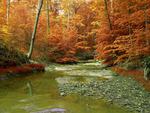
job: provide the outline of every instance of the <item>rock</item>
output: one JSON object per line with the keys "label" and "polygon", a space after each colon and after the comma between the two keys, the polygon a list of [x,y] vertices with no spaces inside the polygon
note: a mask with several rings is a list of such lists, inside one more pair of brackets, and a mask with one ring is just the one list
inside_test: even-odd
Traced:
{"label": "rock", "polygon": [[[120,107],[125,107],[131,111],[133,111],[139,113],[150,113],[150,106],[149,108],[150,102],[150,93],[144,90],[145,89],[141,86],[134,80],[130,78],[120,77],[121,76],[117,76],[113,78],[115,79],[111,79],[104,81],[97,81],[95,80],[90,82],[84,83],[79,82],[73,83],[72,82],[59,85],[60,93],[60,95],[68,95],[74,93],[84,96],[92,96],[98,98],[102,98],[106,100],[110,103],[114,103],[115,104],[120,105]],[[75,88],[72,88],[73,87]]]}
{"label": "rock", "polygon": [[67,110],[62,108],[49,108],[51,109],[46,109],[41,111],[35,112],[33,113],[66,113]]}
{"label": "rock", "polygon": [[61,96],[65,96],[66,94],[63,92],[60,93]]}

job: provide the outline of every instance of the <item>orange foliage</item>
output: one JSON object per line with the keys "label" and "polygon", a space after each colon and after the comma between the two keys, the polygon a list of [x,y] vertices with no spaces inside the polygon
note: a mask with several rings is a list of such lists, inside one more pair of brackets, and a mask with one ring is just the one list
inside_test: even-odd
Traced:
{"label": "orange foliage", "polygon": [[[112,29],[108,29],[107,18],[105,18],[105,17],[101,19],[102,23],[102,25],[98,31],[97,34],[97,58],[100,59],[104,59],[107,64],[110,65],[118,64],[126,61],[127,60],[131,61],[135,61],[139,60],[145,56],[150,55],[150,42],[150,37],[149,39],[150,33],[150,4],[150,0],[140,1],[136,0],[132,0],[128,1],[115,1],[113,8],[113,14],[111,11],[112,9],[109,9],[109,12],[111,20],[112,25]],[[103,9],[103,5],[101,8]]]}
{"label": "orange foliage", "polygon": [[[110,23],[108,18],[106,14],[104,1],[92,1],[87,3],[83,2],[70,7],[69,9],[61,9],[60,4],[52,2],[49,7],[50,9],[49,17],[50,19],[50,30],[48,33],[47,26],[47,19],[46,4],[43,6],[38,25],[33,55],[33,58],[37,58],[41,57],[43,58],[47,57],[51,61],[64,63],[67,62],[75,62],[81,59],[92,58],[96,54],[96,58],[105,60],[104,64],[113,65],[121,63],[127,61],[137,61],[145,56],[150,55],[150,0],[142,0],[144,1],[136,0],[121,0],[115,1],[111,5],[111,1],[107,1],[108,3],[108,14],[110,17]],[[8,25],[6,23],[6,3],[1,4],[2,8],[0,8],[0,38],[5,37],[10,45],[15,45],[16,48],[25,53],[29,50],[30,39],[32,34],[34,22],[37,5],[37,0],[20,0],[15,2],[11,2],[10,15]],[[65,11],[70,9],[70,18]],[[63,10],[65,14],[59,14],[59,10]],[[83,54],[87,54],[85,58],[83,58]],[[110,24],[111,24],[113,28],[110,28]],[[96,52],[94,51],[96,47]]]}
{"label": "orange foliage", "polygon": [[[84,52],[91,53],[93,56],[94,51],[95,39],[95,34],[96,32],[92,30],[95,26],[91,23],[96,21],[96,19],[97,11],[92,11],[94,10],[90,8],[93,4],[91,3],[87,4],[85,3],[81,4],[81,6],[76,9],[76,14],[72,15],[71,16],[69,22],[70,23],[66,23],[66,19],[67,17],[62,16],[58,14],[56,16],[56,11],[59,6],[55,7],[55,3],[51,3],[50,6],[50,15],[49,13],[50,21],[50,32],[48,32],[47,27],[47,14],[46,10],[45,5],[44,5],[41,13],[37,31],[34,49],[33,54],[33,58],[43,58],[48,57],[48,60],[61,63],[73,62],[77,62],[79,54],[83,54]],[[19,0],[21,1],[11,2],[10,13],[9,22],[7,28],[9,34],[7,38],[9,39],[9,44],[11,45],[15,45],[16,48],[21,51],[25,53],[28,51],[34,23],[36,8],[37,1],[35,0]],[[67,28],[67,24],[69,24],[70,28]],[[0,17],[0,23],[3,23],[1,19]]]}

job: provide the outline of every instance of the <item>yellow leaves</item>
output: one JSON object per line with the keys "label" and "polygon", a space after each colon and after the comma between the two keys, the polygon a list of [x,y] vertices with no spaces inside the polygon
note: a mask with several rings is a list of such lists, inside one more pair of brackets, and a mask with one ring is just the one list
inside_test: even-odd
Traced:
{"label": "yellow leaves", "polygon": [[83,46],[87,45],[87,41],[82,41],[80,42],[79,42],[75,45],[78,46]]}
{"label": "yellow leaves", "polygon": [[96,27],[100,27],[100,22],[98,21],[94,21],[90,24]]}
{"label": "yellow leaves", "polygon": [[103,50],[107,50],[115,48],[114,47],[114,45],[107,45],[109,46],[105,46]]}
{"label": "yellow leaves", "polygon": [[76,52],[72,50],[68,51],[68,54],[75,54]]}
{"label": "yellow leaves", "polygon": [[3,27],[2,25],[1,31],[6,34],[8,34],[8,26],[4,25]]}
{"label": "yellow leaves", "polygon": [[78,26],[84,27],[85,26],[82,21],[83,21],[83,17],[82,16],[77,14],[78,15],[74,15],[71,20],[71,25],[72,23],[75,27],[75,25]]}
{"label": "yellow leaves", "polygon": [[12,34],[9,33],[8,26],[5,25],[4,24],[0,30],[0,39],[1,39],[6,43],[8,43],[10,39],[9,40],[9,36]]}

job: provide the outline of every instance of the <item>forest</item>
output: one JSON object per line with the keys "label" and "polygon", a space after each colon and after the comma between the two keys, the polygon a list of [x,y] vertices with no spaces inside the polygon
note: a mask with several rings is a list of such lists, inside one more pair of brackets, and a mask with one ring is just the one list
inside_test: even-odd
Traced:
{"label": "forest", "polygon": [[0,113],[150,113],[150,0],[0,0]]}

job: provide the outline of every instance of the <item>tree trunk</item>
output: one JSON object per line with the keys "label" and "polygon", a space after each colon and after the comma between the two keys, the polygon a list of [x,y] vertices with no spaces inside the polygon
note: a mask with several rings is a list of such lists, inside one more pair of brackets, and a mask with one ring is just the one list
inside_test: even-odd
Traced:
{"label": "tree trunk", "polygon": [[47,13],[47,31],[49,34],[50,30],[50,23],[49,12],[50,8],[49,10],[49,0],[46,0]]}
{"label": "tree trunk", "polygon": [[6,15],[7,25],[9,21],[10,7],[10,0],[7,0],[7,13]]}
{"label": "tree trunk", "polygon": [[132,28],[130,20],[131,11],[130,8],[130,3],[128,3],[128,8],[129,6],[128,13],[128,17],[129,21],[128,24],[129,22],[128,29],[129,35],[133,34],[132,33]]}
{"label": "tree trunk", "polygon": [[111,9],[111,14],[113,14],[114,10],[114,0],[110,0],[110,3],[111,7],[110,5]]}
{"label": "tree trunk", "polygon": [[105,13],[108,20],[108,22],[110,30],[112,30],[112,23],[111,22],[109,13],[108,8],[107,0],[104,0],[105,8]]}
{"label": "tree trunk", "polygon": [[34,43],[37,29],[39,18],[41,10],[43,4],[43,0],[39,0],[38,3],[38,7],[36,16],[35,21],[34,28],[31,39],[29,51],[27,55],[28,58],[30,59],[32,55]]}
{"label": "tree trunk", "polygon": [[147,9],[144,9],[144,13],[145,21],[145,31],[148,31],[148,16],[146,10]]}
{"label": "tree trunk", "polygon": [[[149,29],[148,28],[148,16],[146,11],[146,7],[145,5],[144,11],[145,23],[145,27],[146,37],[147,39],[147,33]],[[150,44],[149,39],[146,40],[146,45],[149,46]]]}
{"label": "tree trunk", "polygon": [[67,14],[67,28],[69,31],[70,23],[70,3],[69,2],[71,1],[68,1],[68,5]]}

